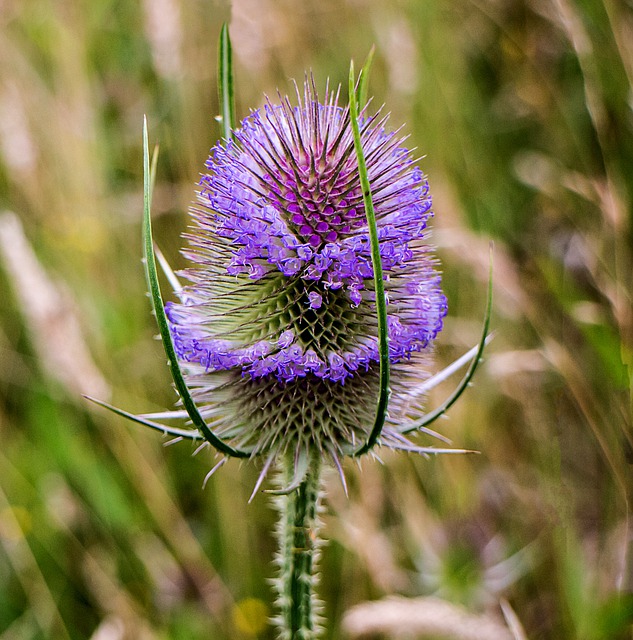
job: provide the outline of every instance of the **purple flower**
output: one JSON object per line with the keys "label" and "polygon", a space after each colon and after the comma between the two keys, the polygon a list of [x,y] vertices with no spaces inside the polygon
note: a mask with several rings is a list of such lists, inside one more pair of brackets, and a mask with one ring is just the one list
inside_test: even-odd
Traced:
{"label": "purple flower", "polygon": [[316,292],[312,291],[308,293],[309,303],[310,308],[314,309],[318,309],[322,306],[323,302],[323,298],[321,294]]}
{"label": "purple flower", "polygon": [[[187,236],[191,248],[185,254],[194,264],[185,274],[192,283],[181,292],[182,303],[168,308],[177,356],[188,368],[188,378],[203,406],[220,396],[219,434],[242,434],[239,445],[253,444],[258,453],[272,446],[279,430],[292,431],[294,439],[309,438],[329,449],[320,439],[326,432],[335,451],[368,428],[374,408],[378,366],[373,271],[368,232],[348,109],[337,105],[337,95],[327,94],[321,104],[309,80],[297,107],[285,98],[277,105],[268,102],[243,120],[232,141],[219,143],[212,149],[200,186],[198,204],[192,210],[195,225]],[[427,181],[399,136],[386,129],[386,118],[364,114],[360,121],[361,136],[375,208],[388,304],[389,355],[394,368],[393,385],[405,384],[406,373],[399,374],[399,363],[419,362],[440,330],[447,308],[431,249],[426,243],[431,203]],[[418,365],[415,375],[425,375]]]}

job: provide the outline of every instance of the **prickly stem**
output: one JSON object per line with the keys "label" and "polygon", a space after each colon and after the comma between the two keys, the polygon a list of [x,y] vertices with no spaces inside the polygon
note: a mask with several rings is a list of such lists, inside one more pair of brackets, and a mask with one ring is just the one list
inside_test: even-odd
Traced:
{"label": "prickly stem", "polygon": [[[280,514],[277,531],[279,547],[277,561],[279,572],[276,582],[278,597],[279,614],[276,620],[281,640],[314,640],[318,634],[318,605],[313,591],[317,580],[315,571],[319,550],[319,520],[318,516],[320,499],[320,463],[316,455],[311,462],[310,470],[299,487],[290,494],[275,497]],[[293,476],[294,460],[288,455],[283,461],[282,482],[289,483]]]}

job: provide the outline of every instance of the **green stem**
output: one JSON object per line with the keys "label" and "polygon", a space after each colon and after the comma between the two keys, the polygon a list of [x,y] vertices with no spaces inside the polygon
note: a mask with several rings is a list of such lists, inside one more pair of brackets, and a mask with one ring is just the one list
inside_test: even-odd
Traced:
{"label": "green stem", "polygon": [[[317,635],[314,588],[316,582],[315,569],[318,556],[318,508],[320,497],[320,464],[316,457],[311,462],[310,468],[304,480],[296,490],[287,495],[282,495],[277,498],[280,515],[278,530],[279,547],[278,560],[280,574],[277,580],[277,587],[279,599],[280,615],[277,621],[281,640],[313,640]],[[284,461],[283,482],[288,483],[293,478],[294,460],[288,456]]]}

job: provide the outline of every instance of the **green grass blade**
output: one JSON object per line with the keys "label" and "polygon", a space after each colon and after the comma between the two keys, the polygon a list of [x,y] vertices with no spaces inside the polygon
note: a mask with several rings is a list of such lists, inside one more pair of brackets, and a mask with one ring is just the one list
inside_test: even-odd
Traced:
{"label": "green grass blade", "polygon": [[200,414],[189,392],[179,365],[171,337],[159,284],[152,237],[150,207],[151,203],[151,182],[149,162],[147,122],[145,119],[143,133],[144,165],[144,202],[143,237],[145,271],[152,302],[163,345],[172,377],[183,404],[195,428],[201,432],[207,441],[219,451],[227,455],[235,457],[249,457],[249,453],[235,449],[223,441],[212,432]]}
{"label": "green grass blade", "polygon": [[220,113],[223,131],[223,136],[227,141],[232,139],[232,132],[235,127],[235,110],[232,59],[232,51],[230,39],[228,31],[228,25],[224,23],[221,30],[219,43],[218,58],[218,90],[220,106]]}
{"label": "green grass blade", "polygon": [[423,417],[406,428],[400,433],[407,434],[416,431],[430,424],[447,412],[450,407],[456,402],[469,385],[482,359],[483,353],[489,337],[489,329],[492,310],[493,268],[492,253],[491,247],[489,276],[486,312],[481,337],[476,354],[472,361],[468,370],[458,386],[445,402],[436,409]]}
{"label": "green grass blade", "polygon": [[203,436],[198,430],[184,429],[173,427],[149,420],[138,415],[132,414],[114,406],[90,396],[84,395],[86,399],[116,414],[133,422],[143,425],[167,435],[194,440],[202,440]]}
{"label": "green grass blade", "polygon": [[390,391],[389,387],[390,377],[390,371],[386,306],[382,265],[375,214],[365,158],[362,146],[358,117],[359,110],[355,82],[353,62],[350,66],[349,84],[350,116],[363,199],[370,237],[372,266],[373,266],[377,317],[378,322],[379,372],[380,385],[374,424],[367,440],[361,447],[351,453],[352,457],[362,455],[374,446],[382,431],[386,416]]}
{"label": "green grass blade", "polygon": [[372,64],[375,51],[375,46],[372,46],[359,75],[358,85],[355,93],[357,98],[358,109],[362,111],[366,104],[368,97],[369,75]]}

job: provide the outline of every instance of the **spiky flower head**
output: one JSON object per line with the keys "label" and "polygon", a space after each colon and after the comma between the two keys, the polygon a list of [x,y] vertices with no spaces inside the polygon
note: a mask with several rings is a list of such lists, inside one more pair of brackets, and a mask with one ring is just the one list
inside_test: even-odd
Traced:
{"label": "spiky flower head", "polygon": [[[297,105],[285,97],[249,114],[234,133],[234,139],[218,143],[212,150],[202,177],[185,254],[194,265],[184,273],[191,284],[180,291],[180,303],[167,306],[173,342],[195,400],[215,433],[240,449],[264,455],[269,465],[280,453],[318,452],[338,465],[342,455],[365,440],[373,422],[378,390],[378,341],[371,248],[348,108],[338,106],[338,93],[328,92],[320,103],[312,80],[306,80],[302,97],[297,90]],[[432,203],[427,182],[399,133],[387,130],[387,117],[364,112],[360,120],[360,133],[374,203],[387,300],[389,355],[392,366],[390,415],[379,442],[397,448],[411,447],[395,427],[417,402],[409,387],[425,375],[425,361],[433,340],[440,331],[447,308],[431,248],[426,244]]]}

